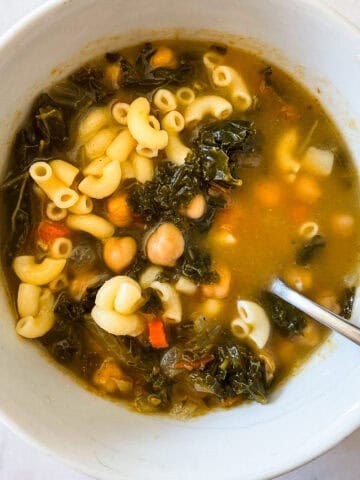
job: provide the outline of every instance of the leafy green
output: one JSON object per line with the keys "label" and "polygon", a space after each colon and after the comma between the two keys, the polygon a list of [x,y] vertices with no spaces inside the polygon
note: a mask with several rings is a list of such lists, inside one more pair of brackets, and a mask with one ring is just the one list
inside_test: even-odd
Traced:
{"label": "leafy green", "polygon": [[148,288],[143,291],[143,295],[146,299],[146,303],[144,305],[141,309],[142,313],[147,313],[158,314],[163,311],[163,306],[160,298],[155,290],[151,288]]}
{"label": "leafy green", "polygon": [[[195,78],[196,66],[200,63],[199,59],[188,54],[179,55],[178,64],[176,68],[163,67],[153,68],[150,62],[151,58],[157,49],[150,43],[146,43],[140,52],[136,60],[135,65],[133,65],[124,57],[120,55],[118,59],[122,72],[121,79],[121,87],[131,89],[141,92],[148,92],[158,87],[173,85],[178,86],[188,84]],[[110,61],[116,58],[113,52],[110,57]]]}
{"label": "leafy green", "polygon": [[260,299],[261,303],[267,312],[270,319],[274,325],[284,336],[291,337],[295,335],[301,334],[306,325],[306,317],[302,312],[273,294],[269,292],[263,292]]}
{"label": "leafy green", "polygon": [[348,288],[344,289],[344,290],[341,297],[341,314],[344,318],[349,319],[351,318],[352,311],[355,298],[355,294],[356,290],[355,287],[351,287],[353,288]]}
{"label": "leafy green", "polygon": [[320,235],[316,235],[308,241],[304,243],[296,253],[296,263],[299,265],[306,265],[310,263],[318,252],[320,250],[325,247],[326,243],[324,238]]}
{"label": "leafy green", "polygon": [[199,160],[201,164],[204,178],[208,181],[213,181],[222,182],[231,185],[241,185],[241,180],[235,177],[237,164],[232,159],[232,155],[239,152],[251,152],[254,148],[254,139],[255,131],[253,126],[250,122],[242,120],[220,120],[203,125],[200,129],[193,143],[194,147],[194,154]]}

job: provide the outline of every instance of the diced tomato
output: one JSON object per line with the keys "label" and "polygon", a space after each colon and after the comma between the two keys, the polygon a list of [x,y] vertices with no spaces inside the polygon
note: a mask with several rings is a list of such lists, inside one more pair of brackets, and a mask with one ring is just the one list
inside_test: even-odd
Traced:
{"label": "diced tomato", "polygon": [[157,319],[148,324],[149,332],[149,339],[151,344],[153,348],[164,348],[168,347],[168,343],[165,330],[163,321],[161,319]]}
{"label": "diced tomato", "polygon": [[65,225],[57,223],[43,222],[39,226],[37,232],[40,239],[47,244],[51,244],[56,238],[69,236],[71,232],[69,228]]}

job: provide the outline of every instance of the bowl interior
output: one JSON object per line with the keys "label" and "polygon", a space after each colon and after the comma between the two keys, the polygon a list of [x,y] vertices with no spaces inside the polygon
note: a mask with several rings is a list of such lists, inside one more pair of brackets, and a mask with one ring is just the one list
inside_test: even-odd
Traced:
{"label": "bowl interior", "polygon": [[[270,478],[313,458],[343,438],[360,424],[360,403],[357,398],[360,387],[360,349],[335,334],[308,363],[273,398],[267,406],[250,405],[228,411],[221,411],[183,423],[164,417],[142,416],[131,413],[123,407],[90,394],[61,371],[43,358],[34,344],[17,339],[13,326],[13,311],[7,296],[6,288],[2,285],[0,293],[2,320],[0,326],[2,361],[0,365],[0,380],[5,387],[0,390],[1,417],[19,432],[90,474],[106,479],[149,478],[149,473],[160,480],[197,478],[252,479]],[[8,34],[0,44],[0,75],[2,79],[0,121],[0,142],[3,152],[8,151],[11,138],[35,94],[90,58],[105,51],[147,40],[177,36],[229,42],[258,54],[288,71],[317,95],[342,132],[355,160],[360,163],[360,110],[358,87],[360,83],[359,33],[334,14],[314,2],[277,0],[201,0],[196,1],[138,0],[134,9],[124,0],[61,0],[51,2]],[[0,166],[0,173],[4,173],[6,166],[4,160]],[[360,308],[357,301],[354,311],[355,319]]]}

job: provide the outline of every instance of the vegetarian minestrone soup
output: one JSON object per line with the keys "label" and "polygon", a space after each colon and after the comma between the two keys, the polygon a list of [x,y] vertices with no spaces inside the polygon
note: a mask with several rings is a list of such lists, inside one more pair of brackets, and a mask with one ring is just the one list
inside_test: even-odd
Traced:
{"label": "vegetarian minestrone soup", "polygon": [[277,275],[294,288],[347,319],[351,315],[359,246],[358,177],[339,135],[317,101],[284,72],[249,54],[226,46],[183,42],[161,42],[106,54],[78,70],[36,98],[29,115],[14,141],[7,180],[2,186],[7,213],[4,263],[17,310],[16,333],[27,339],[37,339],[54,358],[102,394],[127,401],[134,409],[145,413],[166,412],[182,419],[219,407],[229,407],[248,401],[267,403],[270,391],[326,338],[327,330],[266,291],[271,278]]}

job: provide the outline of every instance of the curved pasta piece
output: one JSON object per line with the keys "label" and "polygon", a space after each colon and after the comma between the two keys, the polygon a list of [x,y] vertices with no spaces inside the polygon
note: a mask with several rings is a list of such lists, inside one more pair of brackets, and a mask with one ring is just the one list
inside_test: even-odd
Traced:
{"label": "curved pasta piece", "polygon": [[66,220],[67,226],[73,230],[79,230],[88,233],[101,240],[112,237],[114,235],[115,229],[113,225],[109,222],[103,218],[93,214],[94,213],[89,213],[85,215],[69,215]]}
{"label": "curved pasta piece", "polygon": [[37,162],[30,166],[29,174],[39,187],[43,190],[50,200],[54,202],[57,207],[65,209],[74,205],[78,200],[79,196],[74,190],[68,187],[54,175],[51,166],[45,162]]}
{"label": "curved pasta piece", "polygon": [[147,182],[152,180],[154,176],[154,166],[153,162],[150,158],[137,154],[135,151],[130,157],[134,171],[134,176],[138,182],[143,183]]}
{"label": "curved pasta piece", "polygon": [[234,319],[231,323],[231,328],[234,335],[240,338],[250,338],[256,345],[261,350],[266,344],[269,338],[271,329],[269,320],[266,313],[262,307],[256,303],[251,301],[244,301],[240,300],[236,302],[239,315],[239,318]]}
{"label": "curved pasta piece", "polygon": [[150,287],[155,290],[158,294],[160,298],[163,305],[164,310],[163,314],[163,318],[165,322],[176,324],[181,322],[182,318],[182,307],[179,296],[176,290],[168,283],[164,283],[157,281],[151,283]]}
{"label": "curved pasta piece", "polygon": [[[79,195],[79,199],[73,206],[69,208],[69,211],[74,214],[86,214],[90,213],[93,209],[93,201],[88,196],[81,194],[83,195]],[[66,214],[65,216],[62,218],[65,218]]]}
{"label": "curved pasta piece", "polygon": [[122,102],[118,102],[117,100],[111,107],[111,113],[115,121],[121,125],[127,125],[127,116],[130,106],[129,104]]}
{"label": "curved pasta piece", "polygon": [[23,283],[27,283],[38,286],[47,284],[60,275],[64,268],[66,263],[66,259],[60,259],[46,258],[40,263],[35,263],[35,256],[17,256],[13,262],[13,270]]}
{"label": "curved pasta piece", "polygon": [[239,110],[244,111],[251,107],[252,102],[252,98],[249,92],[246,84],[242,77],[234,68],[223,65],[215,67],[212,73],[212,78],[215,85],[222,87],[228,87],[232,101],[236,106]]}
{"label": "curved pasta piece", "polygon": [[144,303],[140,286],[136,281],[125,275],[120,275],[112,278],[104,283],[97,293],[95,303],[99,307],[104,310],[113,311],[125,315],[133,313]]}
{"label": "curved pasta piece", "polygon": [[128,127],[132,136],[133,136],[138,143],[145,147],[152,149],[164,149],[168,142],[168,135],[166,131],[162,130],[156,130],[150,123],[149,119],[150,109],[150,105],[147,99],[143,97],[139,97],[131,103],[127,118],[128,120]]}
{"label": "curved pasta piece", "polygon": [[162,88],[159,88],[155,93],[153,99],[153,101],[155,105],[160,111],[161,112],[165,113],[176,109],[177,107],[177,101],[175,96],[170,90]]}
{"label": "curved pasta piece", "polygon": [[79,172],[78,168],[68,162],[61,160],[54,160],[49,163],[50,167],[51,166],[53,174],[68,187],[70,187],[74,181]]}
{"label": "curved pasta piece", "polygon": [[295,149],[297,145],[298,141],[298,135],[296,129],[289,129],[281,138],[278,143],[275,150],[275,160],[278,167],[282,171],[290,176],[290,180],[295,177],[298,172],[300,168],[300,164],[295,157]]}
{"label": "curved pasta piece", "polygon": [[116,191],[120,184],[121,180],[121,167],[119,161],[112,161],[103,168],[101,176],[88,175],[81,181],[78,187],[81,192],[89,197],[97,199],[102,199],[109,196]]}
{"label": "curved pasta piece", "polygon": [[180,165],[184,163],[187,156],[191,154],[191,149],[185,145],[179,137],[178,132],[182,131],[184,127],[185,123],[184,117],[180,112],[176,111],[172,111],[165,115],[162,121],[162,126],[168,133],[168,143],[165,148],[165,152],[168,160],[169,160],[177,165]]}
{"label": "curved pasta piece", "polygon": [[124,128],[114,139],[111,143],[106,150],[106,156],[110,158],[110,160],[115,161],[122,162],[126,161],[131,152],[136,146],[136,142],[130,132],[128,128]]}
{"label": "curved pasta piece", "polygon": [[97,306],[92,309],[91,315],[94,320],[103,330],[114,335],[119,335],[138,336],[145,330],[145,323],[141,316],[137,314],[123,315],[113,311],[104,310]]}
{"label": "curved pasta piece", "polygon": [[175,285],[175,288],[177,291],[186,295],[193,295],[196,293],[198,286],[192,281],[186,277],[182,276],[181,275]]}
{"label": "curved pasta piece", "polygon": [[177,100],[180,105],[186,106],[192,103],[195,99],[195,93],[191,88],[187,87],[182,87],[177,90],[175,95]]}
{"label": "curved pasta piece", "polygon": [[60,208],[56,206],[54,202],[49,202],[46,207],[46,214],[49,219],[55,221],[59,221],[64,219],[67,215],[67,209]]}
{"label": "curved pasta piece", "polygon": [[46,288],[42,290],[39,300],[39,310],[36,316],[27,316],[20,319],[16,325],[16,332],[23,337],[31,339],[41,337],[47,333],[53,326],[55,322],[54,307],[55,302],[54,297],[50,290]]}
{"label": "curved pasta piece", "polygon": [[90,159],[94,159],[98,157],[103,155],[111,143],[117,135],[118,130],[113,128],[104,128],[97,132],[84,146],[86,156]]}
{"label": "curved pasta piece", "polygon": [[102,107],[98,107],[91,110],[81,121],[78,128],[78,138],[80,142],[84,142],[102,128],[109,123],[110,119],[110,115],[106,108]]}
{"label": "curved pasta piece", "polygon": [[203,62],[206,68],[211,71],[212,70],[224,60],[224,56],[214,51],[207,51],[203,56]]}
{"label": "curved pasta piece", "polygon": [[102,217],[92,214],[78,215],[72,214],[67,217],[66,222],[68,227],[74,230],[84,231],[95,237],[99,239],[105,239],[109,238],[113,235],[115,230],[113,225]]}
{"label": "curved pasta piece", "polygon": [[231,115],[233,108],[230,102],[229,102],[224,98],[220,96],[214,95],[208,95],[202,96],[196,98],[191,104],[186,107],[184,114],[185,124],[186,126],[193,125],[197,123],[202,120],[205,116],[210,115],[217,119],[224,119]]}
{"label": "curved pasta piece", "polygon": [[39,304],[41,292],[41,287],[26,283],[20,283],[18,290],[17,301],[17,306],[18,312],[20,317],[36,316],[39,311],[40,304]]}
{"label": "curved pasta piece", "polygon": [[59,237],[54,240],[50,246],[49,251],[49,255],[53,258],[69,258],[72,252],[73,246],[72,247],[72,242],[70,239],[63,237]]}
{"label": "curved pasta piece", "polygon": [[144,289],[149,288],[154,281],[156,281],[157,277],[160,275],[163,270],[162,267],[154,265],[150,265],[152,266],[147,267],[144,271],[140,276],[139,282],[142,288]]}

